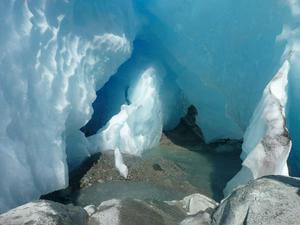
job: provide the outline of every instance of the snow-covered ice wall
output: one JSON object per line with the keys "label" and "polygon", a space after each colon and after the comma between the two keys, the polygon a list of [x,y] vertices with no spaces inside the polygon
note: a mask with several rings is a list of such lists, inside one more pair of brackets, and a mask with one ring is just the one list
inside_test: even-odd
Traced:
{"label": "snow-covered ice wall", "polygon": [[125,60],[129,58],[132,50],[132,42],[135,36],[136,22],[131,1],[92,1],[79,1],[12,0],[0,2],[0,99],[0,178],[0,212],[30,200],[37,198],[41,195],[65,187],[68,183],[68,172],[67,159],[71,168],[75,166],[82,160],[90,154],[86,146],[87,141],[84,136],[79,130],[90,118],[93,111],[91,105],[96,96],[95,90],[100,89],[109,78]]}
{"label": "snow-covered ice wall", "polygon": [[251,180],[264,176],[271,175],[289,175],[288,170],[287,161],[292,144],[288,130],[286,126],[286,113],[285,113],[287,98],[288,76],[290,68],[289,62],[286,60],[278,72],[266,87],[262,97],[254,112],[249,125],[245,133],[242,149],[243,149],[241,157],[243,158],[242,168],[235,177],[228,182],[224,191],[225,195],[228,195],[234,189],[240,185],[244,185]]}
{"label": "snow-covered ice wall", "polygon": [[294,0],[290,0],[286,2],[288,2],[291,9],[292,14],[289,23],[284,24],[281,34],[277,38],[278,41],[282,41],[286,42],[286,44],[284,52],[283,57],[289,57],[290,64],[291,66],[289,74],[289,87],[288,102],[287,123],[292,139],[293,145],[290,157],[290,171],[292,175],[300,176],[300,115],[300,62],[300,28],[299,24],[300,18],[300,1]]}
{"label": "snow-covered ice wall", "polygon": [[[0,133],[0,212],[67,185],[68,168],[74,168],[88,155],[103,148],[116,147],[122,152],[138,153],[155,144],[162,129],[170,129],[175,125],[188,103],[196,106],[199,112],[197,122],[208,142],[221,138],[242,138],[257,104],[266,86],[287,57],[290,63],[287,114],[287,121],[293,143],[290,159],[292,171],[299,172],[300,148],[300,105],[299,88],[300,34],[299,30],[300,6],[299,0],[227,0],[223,1],[215,0],[131,0],[9,0],[0,2]],[[92,104],[96,97],[96,89],[101,97],[98,105],[101,128],[96,135],[88,140],[80,130],[90,119],[93,113]],[[118,124],[113,141],[103,139],[105,133],[110,133],[110,126]],[[148,96],[133,96],[147,90]],[[119,84],[115,81],[123,78],[128,81]],[[146,90],[140,90],[139,85],[144,85]],[[124,133],[126,137],[126,144],[121,137]],[[150,109],[161,113],[148,113]],[[140,134],[147,130],[147,135]],[[135,149],[136,144],[141,148]],[[90,145],[97,142],[97,146]]]}

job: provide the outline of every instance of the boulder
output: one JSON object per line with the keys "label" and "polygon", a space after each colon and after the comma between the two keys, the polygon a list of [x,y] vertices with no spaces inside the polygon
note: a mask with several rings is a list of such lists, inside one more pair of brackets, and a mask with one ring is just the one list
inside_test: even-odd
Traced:
{"label": "boulder", "polygon": [[[147,202],[145,201],[134,199],[128,199],[120,200],[114,199],[103,202],[99,205],[94,212],[90,214],[88,225],[177,225],[186,217],[185,213],[176,207],[174,207],[162,202],[152,201]],[[87,207],[90,213],[94,210],[91,210],[92,206]]]}
{"label": "boulder", "polygon": [[300,219],[299,215],[300,209],[300,179],[290,177],[278,176],[268,176],[253,181],[243,187],[236,189],[230,196],[223,200],[213,216],[213,224],[218,225],[300,225]]}
{"label": "boulder", "polygon": [[69,205],[64,205],[59,203],[43,200],[31,202],[13,209],[5,213],[0,215],[0,225],[86,225],[87,219],[87,214],[83,208],[77,207]]}
{"label": "boulder", "polygon": [[84,207],[90,216],[88,225],[180,225],[178,224],[187,225],[199,224],[199,220],[202,221],[200,224],[211,224],[211,215],[218,204],[213,200],[200,194],[194,194],[184,198],[183,200],[177,201],[169,201],[165,202],[157,201],[151,201],[132,199],[125,199],[121,200],[115,199],[103,202],[97,207],[91,205]]}

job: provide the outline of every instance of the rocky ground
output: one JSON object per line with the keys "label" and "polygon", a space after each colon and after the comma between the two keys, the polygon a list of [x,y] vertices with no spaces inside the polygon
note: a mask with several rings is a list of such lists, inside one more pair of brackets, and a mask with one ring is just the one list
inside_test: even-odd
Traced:
{"label": "rocky ground", "polygon": [[144,159],[139,157],[127,155],[123,155],[125,164],[127,165],[129,173],[127,178],[122,177],[114,167],[114,163],[113,152],[105,152],[101,157],[80,180],[80,188],[85,188],[91,186],[96,183],[105,183],[114,180],[121,180],[129,182],[147,182],[159,186],[177,191],[188,193],[192,193],[197,192],[197,188],[190,184],[186,179],[186,173],[179,165],[174,162],[162,158],[157,161],[154,159]]}
{"label": "rocky ground", "polygon": [[245,186],[241,187],[236,190],[219,204],[213,200],[201,194],[196,194],[190,195],[181,200],[169,201],[144,200],[136,199],[113,199],[105,201],[98,205],[88,205],[83,208],[76,206],[62,204],[44,200],[29,203],[11,210],[8,212],[0,215],[0,224],[3,225],[109,225],[271,225],[300,225],[300,220],[298,215],[300,208],[300,179],[290,177],[276,176],[268,176],[251,182]]}
{"label": "rocky ground", "polygon": [[[194,138],[194,145],[190,135],[188,145],[181,136],[189,131],[182,123],[174,133],[167,133],[162,138],[160,148],[151,150],[141,158],[127,155],[123,155],[125,162],[129,169],[128,179],[121,177],[115,168],[113,154],[109,151],[101,155],[96,155],[85,162],[79,170],[73,172],[69,188],[51,194],[43,197],[61,202],[66,204],[45,200],[31,202],[0,215],[0,225],[153,225],[289,225],[300,225],[298,214],[300,210],[300,179],[290,177],[276,176],[265,177],[251,182],[247,185],[236,190],[219,203],[203,194],[209,187],[214,185],[213,180],[217,181],[217,193],[222,192],[222,187],[231,175],[240,169],[229,164],[238,164],[236,157],[240,152],[234,153],[239,149],[240,143],[228,140],[224,140],[208,145]],[[214,176],[206,176],[213,171]],[[211,163],[208,159],[212,160],[215,164],[206,164]],[[213,196],[209,191],[208,196]],[[212,171],[212,165],[216,166]]]}
{"label": "rocky ground", "polygon": [[239,158],[241,147],[241,141],[221,140],[211,144],[205,144],[202,138],[202,133],[200,129],[188,119],[183,118],[178,126],[174,129],[162,135],[160,146],[157,148],[149,150],[141,157],[123,154],[124,161],[128,168],[129,173],[127,179],[121,176],[115,168],[114,161],[113,151],[107,151],[101,154],[96,155],[86,160],[78,170],[72,172],[69,186],[67,189],[56,192],[43,197],[43,199],[58,201],[62,203],[72,203],[78,205],[83,205],[91,201],[96,204],[114,197],[122,198],[129,197],[136,197],[141,199],[154,198],[157,200],[162,200],[179,199],[194,193],[200,193],[218,200],[222,199],[222,191],[227,181],[239,171],[241,162]]}
{"label": "rocky ground", "polygon": [[[213,213],[218,204],[209,197],[215,197],[214,193],[218,193],[217,200],[221,199],[223,186],[240,168],[239,156],[241,147],[241,141],[221,140],[209,145],[203,142],[201,130],[188,117],[182,119],[180,124],[172,131],[162,135],[160,146],[148,151],[141,157],[123,154],[124,162],[128,167],[129,173],[127,178],[120,176],[114,165],[114,156],[112,151],[107,151],[101,154],[97,154],[86,160],[79,169],[70,173],[70,184],[67,189],[58,191],[42,197],[43,200],[27,204],[0,216],[0,224],[14,225],[19,224],[57,224],[120,225],[176,225],[211,224]],[[32,212],[34,216],[27,216]]]}

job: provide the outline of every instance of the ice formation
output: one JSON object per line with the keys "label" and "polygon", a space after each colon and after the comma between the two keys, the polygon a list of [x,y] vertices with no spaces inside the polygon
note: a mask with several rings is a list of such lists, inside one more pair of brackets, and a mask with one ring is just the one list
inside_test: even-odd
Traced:
{"label": "ice formation", "polygon": [[66,157],[71,168],[75,166],[83,159],[88,156],[87,141],[84,136],[79,130],[90,118],[93,111],[91,105],[95,98],[95,90],[101,88],[109,78],[125,60],[129,58],[132,50],[132,44],[135,34],[135,22],[133,8],[130,1],[72,1],[1,1],[0,6],[1,13],[0,58],[0,102],[1,108],[0,131],[0,171],[1,176],[0,189],[0,212],[37,198],[41,195],[68,186],[68,169]]}
{"label": "ice formation", "polygon": [[289,133],[286,127],[286,117],[285,113],[287,98],[288,75],[290,67],[289,62],[285,61],[283,65],[278,72],[266,87],[261,100],[255,110],[250,123],[245,133],[242,149],[243,149],[241,157],[243,158],[242,168],[235,177],[228,182],[224,191],[225,195],[229,194],[232,190],[240,185],[246,184],[248,181],[267,175],[289,175],[288,171],[287,162],[291,147],[291,142]]}
{"label": "ice formation", "polygon": [[119,113],[111,118],[105,127],[99,131],[96,135],[91,136],[90,140],[92,149],[98,148],[101,150],[115,150],[115,159],[117,168],[124,177],[127,177],[127,169],[122,161],[120,153],[124,153],[137,155],[141,155],[142,151],[153,147],[159,143],[162,131],[162,111],[161,102],[159,96],[160,83],[159,80],[159,72],[154,68],[150,67],[143,71],[138,79],[138,82],[134,85],[133,89],[128,97],[130,103],[122,105]]}
{"label": "ice formation", "polygon": [[[96,151],[115,148],[116,165],[125,177],[127,172],[122,160],[122,153],[138,154],[157,144],[162,130],[174,127],[189,103],[195,105],[199,112],[197,120],[207,142],[220,138],[242,138],[264,89],[286,57],[289,62],[289,89],[287,95],[286,120],[293,142],[290,159],[292,172],[300,174],[300,118],[299,92],[300,86],[300,31],[299,27],[300,5],[298,0],[235,1],[151,0],[88,0],[31,0],[11,0],[0,2],[0,106],[0,212],[50,192],[66,186],[68,178],[68,169],[73,169],[84,159]],[[255,143],[260,141],[244,143],[245,160],[244,165],[248,165],[251,157],[259,157]],[[94,136],[87,138],[80,129],[85,129],[93,114],[93,106],[95,110],[93,118],[99,118],[99,125],[91,124]],[[245,136],[255,133],[253,120]],[[268,173],[258,166],[257,175]],[[274,169],[279,173],[282,164],[277,164]],[[260,109],[271,107],[266,104]],[[92,104],[96,98],[96,90],[99,98]],[[288,67],[285,62],[283,71]],[[254,125],[259,130],[260,125]]]}
{"label": "ice formation", "polygon": [[[293,141],[293,145],[290,157],[290,168],[293,175],[300,176],[300,130],[300,116],[299,118],[300,110],[300,94],[299,96],[300,85],[300,26],[285,25],[281,33],[277,38],[278,41],[286,41],[287,43],[284,52],[283,57],[290,56],[289,88],[288,101],[287,124]],[[300,21],[300,14],[299,7],[300,3],[298,3],[298,6],[293,9],[295,21]],[[290,1],[295,3],[297,1]]]}
{"label": "ice formation", "polygon": [[158,51],[170,68],[178,74],[177,82],[190,102],[196,106],[199,112],[197,122],[202,130],[207,142],[222,138],[241,139],[254,109],[266,84],[271,80],[274,73],[280,62],[284,46],[284,42],[276,42],[276,37],[282,30],[282,25],[286,20],[288,13],[287,7],[279,1],[240,1],[228,0],[220,2],[216,0],[210,1],[155,0],[149,1],[138,0],[138,6],[141,12],[149,17],[149,23],[144,26],[144,36],[140,37],[147,39],[151,37],[151,45]]}

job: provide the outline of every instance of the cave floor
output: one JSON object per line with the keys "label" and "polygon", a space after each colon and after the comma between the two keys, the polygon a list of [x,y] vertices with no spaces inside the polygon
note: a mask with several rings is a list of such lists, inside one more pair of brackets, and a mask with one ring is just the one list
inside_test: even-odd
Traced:
{"label": "cave floor", "polygon": [[103,201],[115,198],[119,199],[130,198],[157,200],[178,200],[192,193],[200,193],[219,201],[223,198],[223,189],[228,181],[238,172],[241,167],[241,161],[239,157],[241,149],[241,142],[237,141],[222,140],[213,144],[205,144],[199,137],[198,133],[181,123],[177,128],[170,132],[166,132],[162,136],[161,141],[159,146],[148,150],[140,157],[123,154],[124,162],[128,166],[129,172],[127,179],[120,176],[114,165],[113,151],[108,151],[102,155],[98,154],[92,157],[85,162],[80,169],[71,174],[70,185],[67,189],[56,192],[46,196],[44,198],[61,202],[83,206],[91,204],[98,205]]}

